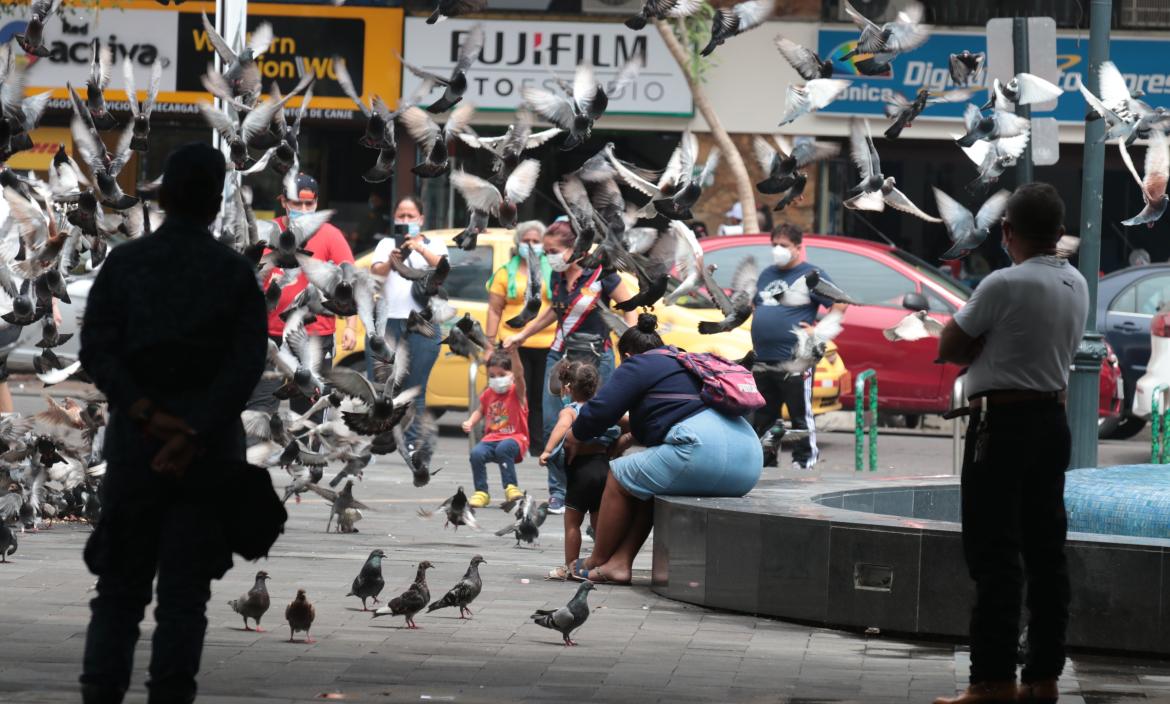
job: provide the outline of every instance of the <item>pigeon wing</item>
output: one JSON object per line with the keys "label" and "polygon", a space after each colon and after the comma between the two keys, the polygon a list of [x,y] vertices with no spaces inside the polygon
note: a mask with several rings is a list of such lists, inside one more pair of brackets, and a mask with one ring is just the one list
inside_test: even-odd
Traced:
{"label": "pigeon wing", "polygon": [[868,180],[874,175],[871,162],[868,142],[861,121],[854,119],[850,121],[850,156],[854,164],[858,169],[863,182]]}
{"label": "pigeon wing", "polygon": [[534,86],[524,86],[521,92],[524,103],[529,109],[560,128],[565,129],[571,128],[575,115],[573,104],[571,99]]}
{"label": "pigeon wing", "polygon": [[517,166],[507,180],[505,186],[505,194],[508,200],[514,205],[518,204],[528,199],[534,189],[540,173],[540,162],[534,159],[527,159]]}
{"label": "pigeon wing", "polygon": [[412,106],[399,115],[399,119],[412,137],[421,144],[423,153],[429,153],[441,135],[441,130],[438,124],[434,122],[426,112],[417,107]]}
{"label": "pigeon wing", "polygon": [[1038,76],[1028,73],[1018,73],[1015,78],[1018,88],[1017,105],[1028,105],[1057,99],[1062,95],[1063,91],[1060,87]]}
{"label": "pigeon wing", "polygon": [[757,162],[765,174],[768,174],[771,170],[773,162],[777,157],[777,150],[763,137],[756,135],[753,140],[753,153]]}
{"label": "pigeon wing", "polygon": [[[1124,77],[1112,61],[1106,61],[1101,64],[1098,75],[1099,79],[1100,102],[1110,110],[1116,110],[1128,103],[1132,98]],[[1087,90],[1081,82],[1082,92],[1086,94]]]}
{"label": "pigeon wing", "polygon": [[989,228],[993,225],[1001,218],[1011,194],[1009,191],[1001,189],[987,199],[979,209],[974,222],[975,228],[979,230],[985,230]]}
{"label": "pigeon wing", "polygon": [[461,194],[471,210],[488,213],[497,213],[501,202],[501,195],[497,188],[488,181],[461,170],[451,172],[450,179],[451,185]]}
{"label": "pigeon wing", "polygon": [[778,36],[775,39],[775,45],[783,57],[804,80],[814,80],[820,75],[820,64],[819,57],[811,50],[784,37]]}
{"label": "pigeon wing", "polygon": [[225,40],[216,30],[214,25],[204,12],[202,16],[203,25],[208,39],[216,52],[225,64],[233,64],[236,60],[236,55],[230,48]]}
{"label": "pigeon wing", "polygon": [[927,222],[936,223],[944,222],[938,217],[931,216],[923,211],[917,206],[903,193],[895,187],[890,189],[888,193],[883,191],[883,199],[886,204],[900,211],[917,217]]}
{"label": "pigeon wing", "polygon": [[975,221],[970,211],[937,187],[932,188],[934,194],[937,208],[941,218],[945,224],[951,240],[955,241],[959,236],[970,232],[975,227]]}
{"label": "pigeon wing", "polygon": [[734,6],[733,10],[738,20],[736,29],[739,34],[760,25],[772,15],[775,5],[775,0],[749,0],[746,2],[742,2]]}
{"label": "pigeon wing", "polygon": [[477,22],[467,34],[460,46],[456,69],[457,72],[466,72],[479,56],[484,44],[485,39],[483,25]]}
{"label": "pigeon wing", "polygon": [[328,375],[330,381],[338,391],[347,396],[358,399],[371,406],[377,398],[377,391],[371,382],[361,373],[343,366],[333,368]]}
{"label": "pigeon wing", "polygon": [[1167,180],[1170,175],[1170,146],[1165,135],[1158,129],[1151,129],[1146,151],[1143,185],[1143,191],[1147,201],[1153,203],[1158,201],[1167,193]]}
{"label": "pigeon wing", "polygon": [[259,56],[267,52],[274,39],[274,31],[270,22],[263,22],[253,31],[249,37],[247,46],[251,51],[254,58]]}

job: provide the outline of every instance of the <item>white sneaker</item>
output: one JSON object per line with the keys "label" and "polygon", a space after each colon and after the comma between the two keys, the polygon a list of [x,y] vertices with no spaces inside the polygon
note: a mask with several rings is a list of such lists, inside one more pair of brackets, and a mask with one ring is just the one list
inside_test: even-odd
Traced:
{"label": "white sneaker", "polygon": [[792,463],[792,469],[796,471],[811,471],[814,467],[810,464],[803,464],[799,462],[794,460]]}

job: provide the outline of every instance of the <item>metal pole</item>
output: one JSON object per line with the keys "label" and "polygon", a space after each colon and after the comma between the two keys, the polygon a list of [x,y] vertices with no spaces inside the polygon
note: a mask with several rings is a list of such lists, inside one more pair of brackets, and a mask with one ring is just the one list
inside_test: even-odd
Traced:
{"label": "metal pole", "polygon": [[[1030,71],[1028,34],[1028,19],[1016,16],[1013,20],[1013,75]],[[1017,185],[1033,182],[1033,171],[1032,148],[1031,139],[1026,144],[1024,152],[1018,160],[1015,169]],[[1032,108],[1028,105],[1015,105],[1015,111],[1017,115],[1030,121]],[[1006,106],[995,106],[1002,109]]]}
{"label": "metal pole", "polygon": [[[1103,337],[1097,330],[1096,312],[1100,255],[1105,144],[1100,142],[1105,128],[1103,119],[1085,122],[1081,204],[1081,225],[1078,267],[1088,283],[1089,309],[1085,332],[1074,358],[1070,378],[1068,410],[1072,440],[1070,468],[1097,467],[1098,422],[1097,415],[1100,367],[1106,351]],[[1088,90],[1100,96],[1098,76],[1100,65],[1109,58],[1109,45],[1112,14],[1111,0],[1090,0],[1090,15],[1089,62],[1083,74]]]}

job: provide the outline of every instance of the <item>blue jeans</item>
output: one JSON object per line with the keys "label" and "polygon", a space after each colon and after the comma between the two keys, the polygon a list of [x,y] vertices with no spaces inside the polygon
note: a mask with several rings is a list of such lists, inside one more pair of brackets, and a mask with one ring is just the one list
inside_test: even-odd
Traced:
{"label": "blue jeans", "polygon": [[515,467],[515,458],[520,454],[520,444],[512,438],[493,442],[481,441],[471,450],[470,459],[475,490],[489,493],[489,488],[486,465],[490,462],[500,465],[501,483],[505,489],[510,485],[518,485]]}
{"label": "blue jeans", "polygon": [[[549,383],[556,364],[563,358],[564,354],[560,351],[549,350],[546,361],[546,370],[543,388],[543,403],[542,408],[544,437],[549,438],[556,424],[559,414],[563,407],[560,397],[552,394],[549,390]],[[567,487],[567,479],[562,452],[550,457],[547,464],[548,472],[548,484],[550,498],[564,499]],[[613,371],[615,366],[613,349],[607,349],[601,355],[598,368],[602,385],[607,382]]]}
{"label": "blue jeans", "polygon": [[611,472],[620,485],[638,499],[646,500],[658,495],[733,497],[743,496],[755,486],[761,474],[763,465],[763,451],[755,432],[744,418],[726,416],[715,410],[708,408],[678,423],[667,433],[662,444],[648,448],[644,451],[614,459],[611,463]]}
{"label": "blue jeans", "polygon": [[[410,362],[408,372],[404,382],[404,388],[420,387],[420,392],[414,403],[419,417],[425,409],[426,388],[431,371],[439,355],[442,337],[436,325],[436,336],[427,337],[415,332],[406,333],[406,320],[402,319],[388,319],[386,329],[398,339],[406,334]],[[418,436],[418,417],[404,433],[407,444],[413,444]],[[367,366],[372,377],[372,360],[367,353]]]}

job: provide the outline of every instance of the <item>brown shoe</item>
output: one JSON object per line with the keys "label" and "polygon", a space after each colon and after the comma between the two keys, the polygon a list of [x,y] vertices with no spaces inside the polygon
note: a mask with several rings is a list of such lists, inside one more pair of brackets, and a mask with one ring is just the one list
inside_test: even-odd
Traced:
{"label": "brown shoe", "polygon": [[988,682],[972,684],[961,694],[955,697],[939,697],[934,700],[932,704],[1014,704],[1017,700],[1017,688],[1015,682],[1009,681],[1001,682]]}
{"label": "brown shoe", "polygon": [[1032,704],[1054,704],[1058,701],[1059,695],[1058,680],[1050,679],[1020,685],[1017,694],[1017,701]]}

